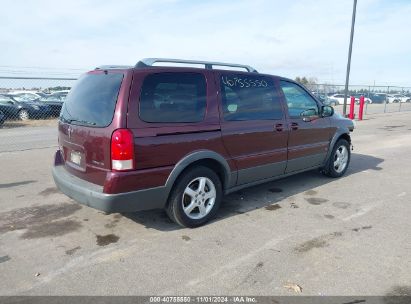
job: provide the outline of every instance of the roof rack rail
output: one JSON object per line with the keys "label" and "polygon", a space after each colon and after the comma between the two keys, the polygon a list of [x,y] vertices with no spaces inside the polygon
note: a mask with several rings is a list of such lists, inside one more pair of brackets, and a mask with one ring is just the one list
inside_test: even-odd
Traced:
{"label": "roof rack rail", "polygon": [[152,66],[156,63],[160,62],[167,63],[172,63],[193,64],[197,64],[204,65],[206,70],[207,69],[213,69],[213,66],[220,66],[240,68],[247,70],[247,72],[252,72],[257,73],[257,70],[250,66],[246,65],[217,62],[205,61],[190,60],[178,59],[156,58],[145,58],[141,60],[134,66],[137,68],[151,67]]}
{"label": "roof rack rail", "polygon": [[101,65],[103,66],[99,66],[94,69],[96,70],[100,70],[117,69],[123,69],[132,68],[132,66],[124,65]]}

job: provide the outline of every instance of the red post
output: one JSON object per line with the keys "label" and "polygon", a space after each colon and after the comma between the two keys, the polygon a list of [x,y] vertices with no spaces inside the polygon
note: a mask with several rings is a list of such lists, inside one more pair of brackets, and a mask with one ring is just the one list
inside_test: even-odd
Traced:
{"label": "red post", "polygon": [[351,96],[350,106],[349,117],[352,121],[354,118],[354,113],[355,97],[353,96]]}
{"label": "red post", "polygon": [[363,113],[365,100],[364,96],[361,96],[360,99],[359,114],[359,120],[362,120],[363,118]]}

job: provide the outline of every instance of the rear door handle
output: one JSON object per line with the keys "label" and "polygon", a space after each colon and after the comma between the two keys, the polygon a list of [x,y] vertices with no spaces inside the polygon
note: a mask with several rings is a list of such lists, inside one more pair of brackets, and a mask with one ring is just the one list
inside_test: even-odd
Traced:
{"label": "rear door handle", "polygon": [[284,127],[282,123],[279,123],[275,125],[275,130],[279,132],[283,131],[284,129]]}
{"label": "rear door handle", "polygon": [[299,127],[298,123],[294,122],[290,124],[290,126],[291,130],[297,130]]}

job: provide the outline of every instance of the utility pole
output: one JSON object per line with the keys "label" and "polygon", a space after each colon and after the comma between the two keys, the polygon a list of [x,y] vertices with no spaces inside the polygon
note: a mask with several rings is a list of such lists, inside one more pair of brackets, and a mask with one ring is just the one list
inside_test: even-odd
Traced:
{"label": "utility pole", "polygon": [[352,48],[354,32],[355,21],[357,0],[353,0],[353,5],[352,19],[351,28],[350,41],[349,48],[347,65],[346,80],[345,85],[344,100],[343,111],[343,115],[346,116],[347,100],[348,91],[349,79],[351,60]]}

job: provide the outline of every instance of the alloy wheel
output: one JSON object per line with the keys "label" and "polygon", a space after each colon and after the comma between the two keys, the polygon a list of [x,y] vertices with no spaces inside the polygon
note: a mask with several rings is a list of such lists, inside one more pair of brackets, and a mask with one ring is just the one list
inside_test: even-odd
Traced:
{"label": "alloy wheel", "polygon": [[347,166],[348,162],[349,154],[347,147],[344,145],[342,145],[337,148],[335,153],[334,156],[334,163],[333,161],[334,168],[337,173],[341,173]]}
{"label": "alloy wheel", "polygon": [[206,177],[199,177],[194,179],[189,183],[184,191],[182,198],[182,205],[184,213],[191,219],[201,219],[208,215],[212,209],[214,205],[217,195],[215,186],[212,180]]}

